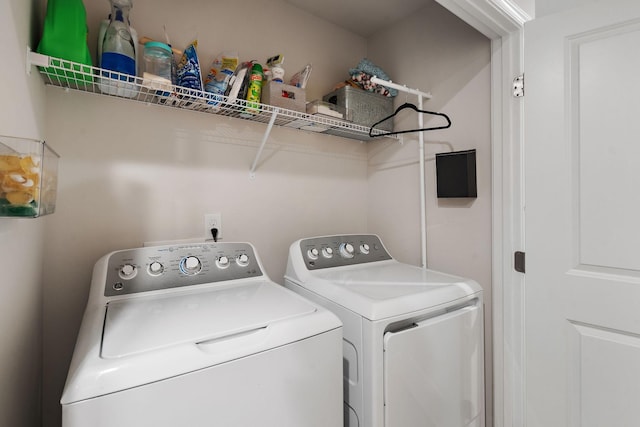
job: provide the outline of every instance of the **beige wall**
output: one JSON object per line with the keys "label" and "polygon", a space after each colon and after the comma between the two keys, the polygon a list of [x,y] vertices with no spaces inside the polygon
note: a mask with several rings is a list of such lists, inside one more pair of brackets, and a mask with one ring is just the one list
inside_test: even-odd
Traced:
{"label": "beige wall", "polygon": [[[0,385],[0,426],[35,427],[40,425],[41,403],[41,350],[42,328],[41,324],[42,290],[41,282],[42,264],[43,229],[47,218],[30,219],[0,218],[0,293]],[[26,46],[31,44],[31,3],[19,0],[0,2],[0,58],[0,78],[3,95],[0,99],[0,135],[37,139],[42,137],[43,94],[44,88],[36,72],[31,78],[25,72]]]}
{"label": "beige wall", "polygon": [[[513,0],[514,4],[521,9],[531,17],[535,17],[538,12],[538,4],[539,0]],[[552,0],[556,2],[558,0]]]}
{"label": "beige wall", "polygon": [[[253,59],[264,62],[269,57],[279,53],[285,57],[284,67],[287,79],[309,63],[313,64],[312,78],[307,89],[307,101],[320,98],[331,90],[335,84],[347,78],[346,68],[354,66],[366,52],[366,40],[334,25],[306,13],[280,0],[236,0],[232,1],[214,0],[190,0],[186,2],[177,2],[173,0],[135,0],[130,16],[132,25],[139,35],[164,40],[163,25],[166,25],[167,32],[173,45],[182,48],[194,39],[198,38],[198,52],[201,68],[206,69],[218,53],[227,50],[236,51],[243,62]],[[89,46],[95,58],[97,31],[100,20],[106,18],[110,11],[108,0],[86,2],[89,28]]]}
{"label": "beige wall", "polygon": [[[397,259],[416,264],[419,260],[419,218],[417,168],[415,135],[406,137],[404,145],[382,141],[368,144],[327,136],[275,128],[253,181],[248,175],[265,126],[244,121],[158,107],[88,94],[68,93],[56,88],[46,89],[46,136],[61,157],[57,214],[47,218],[44,277],[44,426],[60,425],[59,400],[87,296],[92,264],[102,255],[112,250],[138,246],[147,241],[201,237],[204,213],[222,212],[224,241],[249,241],[255,244],[270,278],[281,283],[289,244],[299,237],[331,233],[378,232]],[[181,46],[198,34],[201,60],[205,67],[220,50],[236,48],[243,59],[264,60],[269,54],[284,53],[287,75],[313,61],[314,68],[307,99],[319,98],[346,77],[346,70],[367,55],[383,66],[396,81],[435,93],[427,107],[450,113],[454,124],[450,131],[428,134],[429,224],[429,266],[475,278],[485,287],[490,302],[489,83],[488,42],[435,4],[404,23],[366,40],[319,20],[277,0],[190,1],[186,10],[183,2],[135,0],[131,19],[139,34],[161,39],[165,23],[175,46]],[[479,198],[469,204],[441,203],[434,198],[433,154],[438,151],[478,148]],[[91,40],[95,39],[99,20],[108,13],[106,2],[87,2]],[[250,16],[260,16],[260,32],[243,31],[251,22]]]}
{"label": "beige wall", "polygon": [[59,417],[59,400],[88,292],[92,266],[99,257],[113,250],[140,246],[147,241],[202,237],[205,212],[222,212],[224,241],[250,241],[256,246],[267,273],[273,280],[282,283],[289,243],[307,235],[366,231],[366,147],[358,142],[312,134],[305,137],[290,129],[274,129],[253,180],[248,175],[264,130],[264,125],[203,114],[133,103],[89,94],[67,93],[51,87],[47,94],[48,109],[47,134],[61,155],[58,207],[46,232],[45,293],[45,412],[47,425],[56,425]]}
{"label": "beige wall", "polygon": [[[487,425],[492,425],[492,401],[491,244],[491,204],[490,61],[490,41],[434,2],[418,13],[389,29],[378,33],[369,40],[369,56],[389,73],[395,81],[432,94],[434,98],[424,103],[424,109],[446,113],[453,123],[450,129],[425,132],[427,239],[427,263],[430,268],[475,279],[483,287],[485,302],[485,349],[486,357]],[[418,133],[404,134],[402,144],[381,140],[369,144],[368,215],[369,230],[379,234],[393,255],[402,261],[417,265],[421,263],[419,170]],[[437,199],[436,192],[435,153],[465,150],[476,149],[478,198],[474,199]],[[402,114],[397,129],[416,129],[417,114]],[[416,97],[399,95],[396,104],[408,101],[418,104]],[[430,125],[441,125],[445,122],[435,117]]]}
{"label": "beige wall", "polygon": [[[274,128],[253,180],[248,175],[266,126],[202,113],[164,108],[82,93],[68,93],[56,88],[47,88],[47,136],[61,156],[58,207],[46,234],[44,329],[44,415],[46,427],[60,425],[59,401],[87,296],[92,266],[100,256],[112,250],[141,246],[142,242],[203,237],[204,213],[221,212],[223,241],[250,241],[256,246],[268,276],[281,284],[290,242],[309,235],[366,231],[367,156],[365,143],[281,128]],[[237,2],[189,1],[190,10],[184,10],[184,3],[169,1],[135,0],[131,19],[139,34],[162,38],[162,26],[165,22],[175,46],[182,46],[198,33],[200,62],[207,64],[224,48],[237,49],[242,60],[255,59],[264,61],[268,55],[283,53],[288,76],[311,61],[315,65],[307,93],[310,99],[319,98],[346,77],[346,69],[356,64],[366,53],[366,40],[275,1],[241,1]],[[107,2],[86,3],[91,34],[95,34],[99,19],[108,13]],[[248,12],[257,9],[262,20],[274,23],[247,35]]]}
{"label": "beige wall", "polygon": [[552,14],[561,12],[565,10],[571,9],[587,2],[584,0],[536,0],[536,17],[541,17]]}

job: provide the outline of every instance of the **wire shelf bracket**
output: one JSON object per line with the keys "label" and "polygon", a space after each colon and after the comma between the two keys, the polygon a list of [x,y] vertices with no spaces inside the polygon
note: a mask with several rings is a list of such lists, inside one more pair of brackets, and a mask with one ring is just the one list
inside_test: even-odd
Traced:
{"label": "wire shelf bracket", "polygon": [[[319,133],[319,129],[325,134],[366,142],[372,139],[369,135],[370,127],[328,116],[314,115],[260,103],[250,103],[244,100],[234,99],[224,96],[124,74],[37,53],[27,47],[26,69],[27,74],[31,74],[33,66],[37,66],[46,85],[58,87],[66,91],[72,90],[99,94],[105,96],[114,96],[128,100],[174,108],[191,110],[200,112],[263,123],[267,126],[254,161],[250,168],[250,177],[254,178],[260,157],[272,130],[273,126],[286,127],[304,132]],[[391,139],[400,140],[397,136],[390,136]]]}
{"label": "wire shelf bracket", "polygon": [[269,121],[262,140],[255,158],[250,170],[250,178],[255,180],[255,171],[259,160],[262,154],[265,145],[267,141],[276,119],[279,111],[278,108],[275,108],[272,113],[271,118]]}

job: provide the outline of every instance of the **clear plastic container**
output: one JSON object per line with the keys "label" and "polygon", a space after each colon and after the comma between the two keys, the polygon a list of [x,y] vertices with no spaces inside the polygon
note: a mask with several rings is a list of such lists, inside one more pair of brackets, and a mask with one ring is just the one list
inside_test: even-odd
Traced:
{"label": "clear plastic container", "polygon": [[44,141],[4,136],[0,136],[0,217],[36,217],[52,213],[55,209],[57,189],[58,156]]}
{"label": "clear plastic container", "polygon": [[147,42],[144,46],[143,60],[144,64],[143,83],[146,86],[151,86],[158,89],[166,88],[166,86],[170,86],[172,82],[172,51],[170,46],[161,42],[151,41],[153,42]]}

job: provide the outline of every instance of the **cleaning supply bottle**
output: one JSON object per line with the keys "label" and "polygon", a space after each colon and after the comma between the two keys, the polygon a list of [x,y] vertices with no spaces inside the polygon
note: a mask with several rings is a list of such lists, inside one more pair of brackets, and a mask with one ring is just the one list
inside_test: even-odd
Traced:
{"label": "cleaning supply bottle", "polygon": [[[111,11],[110,22],[105,31],[104,38],[102,42],[102,49],[100,61],[101,68],[132,76],[136,76],[136,43],[132,36],[129,24],[129,12],[132,7],[132,0],[111,0]],[[127,78],[121,75],[120,79],[124,80]]]}
{"label": "cleaning supply bottle", "polygon": [[[103,44],[107,28],[111,22],[111,12],[107,18],[102,20],[100,24],[97,41],[97,65],[100,69],[102,66],[101,62],[102,54]],[[134,27],[133,28],[129,22],[129,29],[132,39],[134,43],[134,48],[136,63],[136,75],[140,75],[139,69],[140,65],[138,60],[139,46],[139,39],[136,31]]]}
{"label": "cleaning supply bottle", "polygon": [[[87,43],[87,30],[86,11],[82,0],[48,0],[47,9],[42,37],[37,48],[37,52],[76,63],[91,66],[92,62]],[[83,72],[80,74],[73,74],[61,69],[50,67],[43,68],[47,74],[57,74],[61,82],[68,82],[67,76],[77,76],[72,78],[74,84],[78,84],[77,78],[87,82],[92,82],[92,72],[90,68],[79,65],[69,65],[64,62],[63,67]]]}
{"label": "cleaning supply bottle", "polygon": [[254,63],[251,70],[250,80],[246,98],[247,104],[245,111],[250,114],[254,114],[258,113],[259,103],[261,99],[261,93],[263,77],[263,69],[260,63]]}

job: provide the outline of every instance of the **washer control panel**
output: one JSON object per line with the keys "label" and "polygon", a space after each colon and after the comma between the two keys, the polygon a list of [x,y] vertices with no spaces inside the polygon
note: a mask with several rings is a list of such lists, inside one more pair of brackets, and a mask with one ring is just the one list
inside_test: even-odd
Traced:
{"label": "washer control panel", "polygon": [[204,243],[180,245],[149,247],[118,251],[111,254],[108,260],[108,268],[104,293],[105,296],[112,296],[150,291],[260,276],[262,273],[252,246],[247,243]]}
{"label": "washer control panel", "polygon": [[308,269],[312,270],[358,264],[392,259],[382,244],[378,236],[374,235],[336,235],[304,239],[299,243],[303,258]]}

